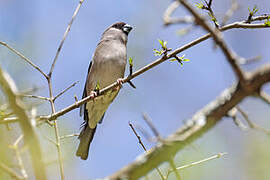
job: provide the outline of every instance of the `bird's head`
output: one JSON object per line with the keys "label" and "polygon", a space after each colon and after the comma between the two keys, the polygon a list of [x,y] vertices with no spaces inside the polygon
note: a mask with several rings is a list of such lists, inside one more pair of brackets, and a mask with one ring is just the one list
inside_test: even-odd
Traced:
{"label": "bird's head", "polygon": [[104,39],[108,40],[113,39],[118,39],[122,41],[125,45],[127,42],[127,37],[129,33],[133,28],[129,25],[123,22],[118,22],[113,24],[108,28],[107,28],[103,34],[102,38],[104,41]]}

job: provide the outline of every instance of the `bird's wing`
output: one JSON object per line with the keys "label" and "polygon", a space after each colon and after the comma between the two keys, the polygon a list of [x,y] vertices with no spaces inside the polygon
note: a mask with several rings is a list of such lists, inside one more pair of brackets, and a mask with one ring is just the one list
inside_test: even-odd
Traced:
{"label": "bird's wing", "polygon": [[[87,83],[87,78],[90,71],[92,65],[92,61],[91,61],[89,66],[88,71],[86,78],[85,84],[83,92],[82,99],[86,97],[87,97],[87,91],[86,87]],[[84,120],[87,120],[86,123],[88,120],[85,118],[87,117],[88,118],[87,112],[86,109],[86,104],[82,104],[84,105],[80,106],[80,115],[81,117],[84,113]]]}
{"label": "bird's wing", "polygon": [[[87,126],[89,118],[87,109],[86,108],[86,103],[81,106],[80,107],[80,116],[84,115],[84,120],[85,122],[83,123],[83,127],[86,123],[86,127]],[[91,61],[89,66],[87,75],[84,88],[83,92],[82,99],[86,97],[87,97],[87,88],[86,90],[87,83],[87,79],[88,75],[90,72],[90,70],[92,66],[92,61]],[[101,124],[103,120],[105,113],[104,113],[100,121],[99,120],[99,124]]]}

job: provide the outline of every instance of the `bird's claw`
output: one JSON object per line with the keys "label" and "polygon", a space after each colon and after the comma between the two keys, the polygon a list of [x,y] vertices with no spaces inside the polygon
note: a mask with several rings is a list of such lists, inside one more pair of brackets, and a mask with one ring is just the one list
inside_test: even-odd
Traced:
{"label": "bird's claw", "polygon": [[117,79],[117,84],[118,86],[113,89],[115,90],[120,90],[120,88],[121,88],[123,83],[123,79],[122,78],[118,78],[120,79]]}
{"label": "bird's claw", "polygon": [[122,86],[123,82],[123,80],[124,79],[121,78],[117,79],[117,84],[120,86]]}
{"label": "bird's claw", "polygon": [[90,98],[93,99],[96,97],[97,97],[97,92],[95,91],[91,91],[90,94]]}

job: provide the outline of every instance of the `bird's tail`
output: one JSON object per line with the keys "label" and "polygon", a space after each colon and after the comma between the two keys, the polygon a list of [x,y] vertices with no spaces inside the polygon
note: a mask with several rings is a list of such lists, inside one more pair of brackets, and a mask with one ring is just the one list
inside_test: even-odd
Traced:
{"label": "bird's tail", "polygon": [[81,132],[79,136],[80,142],[79,146],[76,153],[76,156],[79,156],[81,159],[86,160],[88,157],[88,155],[90,144],[94,136],[96,130],[96,126],[94,129],[92,129],[87,125],[86,125]]}

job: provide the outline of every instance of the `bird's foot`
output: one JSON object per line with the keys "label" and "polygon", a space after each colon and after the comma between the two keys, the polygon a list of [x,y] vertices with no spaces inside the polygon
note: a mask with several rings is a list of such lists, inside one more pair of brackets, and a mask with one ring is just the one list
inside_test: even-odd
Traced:
{"label": "bird's foot", "polygon": [[93,98],[97,97],[97,95],[98,95],[96,91],[91,91],[89,96],[90,96],[91,99],[95,99]]}
{"label": "bird's foot", "polygon": [[123,82],[123,78],[119,78],[118,80],[117,78],[117,84],[118,86],[113,89],[115,90],[120,90],[122,86]]}

